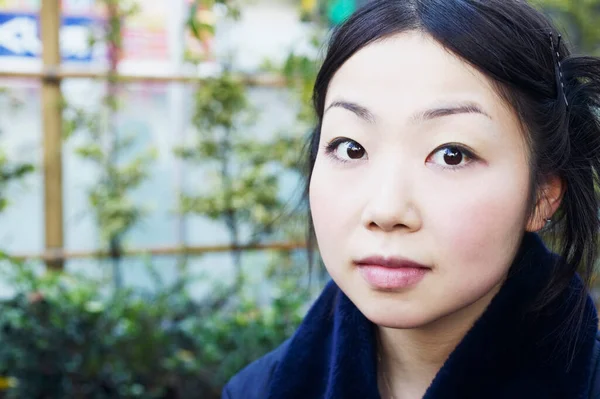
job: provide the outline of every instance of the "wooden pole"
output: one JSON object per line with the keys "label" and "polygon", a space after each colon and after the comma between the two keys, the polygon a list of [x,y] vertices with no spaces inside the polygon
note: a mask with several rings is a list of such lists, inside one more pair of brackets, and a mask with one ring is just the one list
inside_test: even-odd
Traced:
{"label": "wooden pole", "polygon": [[[124,257],[149,256],[174,256],[183,254],[191,256],[200,256],[211,253],[221,253],[230,252],[235,250],[248,251],[292,251],[306,248],[307,244],[303,242],[280,242],[278,243],[243,245],[236,247],[229,245],[195,246],[166,247],[160,248],[148,248],[126,249],[120,254]],[[72,251],[70,252],[58,251],[47,252],[42,254],[33,254],[21,253],[9,254],[11,258],[19,261],[36,260],[50,261],[78,259],[103,259],[111,257],[110,251]]]}
{"label": "wooden pole", "polygon": [[[62,79],[88,79],[101,80],[105,81],[109,79],[109,73],[105,71],[83,70],[65,70],[54,68],[46,68],[41,71],[18,71],[0,70],[0,79]],[[207,79],[197,76],[175,75],[165,75],[163,76],[120,74],[114,78],[120,83],[152,83],[161,84],[177,82],[182,83],[201,84]],[[247,75],[238,75],[244,84],[253,87],[282,88],[286,88],[286,81],[284,77],[274,74],[255,74]]]}
{"label": "wooden pole", "polygon": [[[61,82],[60,77],[49,74],[42,81],[42,113],[44,158],[43,162],[44,188],[45,238],[46,251],[52,252],[62,252],[63,246],[63,216],[62,151],[62,131]],[[60,0],[42,0],[41,5],[40,20],[41,28],[43,65],[46,70],[58,70],[61,62],[59,39],[59,35],[61,23]],[[46,262],[48,269],[59,270],[63,268],[63,261],[56,259]]]}

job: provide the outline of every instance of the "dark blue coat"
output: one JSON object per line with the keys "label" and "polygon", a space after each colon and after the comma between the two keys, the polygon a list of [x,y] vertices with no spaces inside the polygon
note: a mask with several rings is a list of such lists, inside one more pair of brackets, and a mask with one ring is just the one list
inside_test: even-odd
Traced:
{"label": "dark blue coat", "polygon": [[[594,367],[592,360],[598,321],[592,300],[587,295],[585,309],[579,327],[565,330],[564,326],[579,294],[585,292],[580,280],[576,275],[564,293],[543,312],[534,317],[523,312],[524,307],[541,288],[556,257],[549,252],[536,234],[527,233],[512,267],[510,276],[483,314],[448,358],[426,392],[424,399],[583,399],[589,397],[589,389]],[[275,350],[248,366],[231,379],[223,391],[223,399],[378,399],[376,352],[374,342],[375,328],[333,282],[329,282],[294,335]]]}

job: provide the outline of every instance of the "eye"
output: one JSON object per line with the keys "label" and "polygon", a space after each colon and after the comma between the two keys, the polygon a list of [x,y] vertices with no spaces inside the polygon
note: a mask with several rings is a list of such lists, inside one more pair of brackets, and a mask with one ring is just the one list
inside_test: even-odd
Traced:
{"label": "eye", "polygon": [[325,148],[325,153],[336,160],[343,162],[350,162],[356,160],[366,159],[366,151],[360,144],[353,140],[345,138],[338,138],[331,141]]}
{"label": "eye", "polygon": [[473,153],[462,145],[454,144],[447,144],[433,152],[433,153],[428,159],[445,169],[459,169],[471,165],[477,158]]}

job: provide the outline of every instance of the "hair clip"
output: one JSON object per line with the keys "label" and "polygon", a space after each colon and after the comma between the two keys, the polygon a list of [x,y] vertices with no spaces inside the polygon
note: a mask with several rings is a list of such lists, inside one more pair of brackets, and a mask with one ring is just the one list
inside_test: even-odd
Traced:
{"label": "hair clip", "polygon": [[561,92],[565,102],[568,109],[569,105],[568,100],[566,94],[564,76],[563,77],[562,66],[560,60],[560,53],[559,53],[562,36],[561,34],[557,34],[557,41],[555,46],[553,33],[549,32],[551,47],[552,54],[555,66],[555,71],[558,96]]}

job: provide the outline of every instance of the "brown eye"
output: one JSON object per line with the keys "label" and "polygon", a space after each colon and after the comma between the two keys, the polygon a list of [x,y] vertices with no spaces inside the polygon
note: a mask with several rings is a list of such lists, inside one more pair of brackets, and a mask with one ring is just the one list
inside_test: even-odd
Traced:
{"label": "brown eye", "polygon": [[448,147],[444,149],[443,148],[444,154],[444,161],[447,165],[454,166],[458,165],[462,162],[463,158],[463,155],[460,150],[454,147]]}
{"label": "brown eye", "polygon": [[348,162],[356,160],[366,159],[366,150],[358,143],[352,140],[348,139],[337,139],[330,143],[326,148],[326,152],[331,156],[337,160],[344,162]]}
{"label": "brown eye", "polygon": [[447,146],[441,147],[432,154],[431,156],[427,159],[440,166],[447,169],[457,169],[465,166],[469,166],[472,162],[478,159],[478,158],[465,148],[459,145],[445,145]]}
{"label": "brown eye", "polygon": [[358,143],[354,142],[349,142],[347,147],[345,151],[347,156],[351,159],[361,159],[365,154],[365,150]]}

